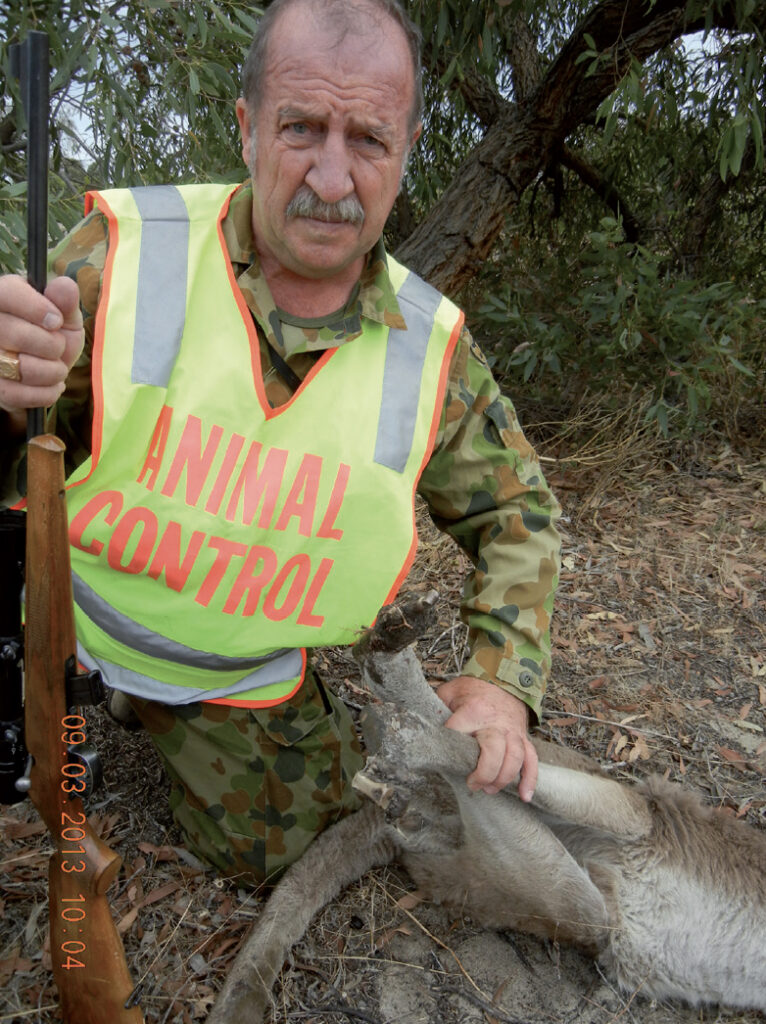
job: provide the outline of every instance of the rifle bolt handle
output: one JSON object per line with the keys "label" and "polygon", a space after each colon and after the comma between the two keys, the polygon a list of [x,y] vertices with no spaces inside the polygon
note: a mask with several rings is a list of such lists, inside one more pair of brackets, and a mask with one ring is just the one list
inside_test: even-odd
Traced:
{"label": "rifle bolt handle", "polygon": [[33,763],[33,759],[31,755],[29,755],[26,764],[24,774],[14,782],[14,788],[19,792],[24,794],[28,793],[31,787],[31,780],[30,776]]}

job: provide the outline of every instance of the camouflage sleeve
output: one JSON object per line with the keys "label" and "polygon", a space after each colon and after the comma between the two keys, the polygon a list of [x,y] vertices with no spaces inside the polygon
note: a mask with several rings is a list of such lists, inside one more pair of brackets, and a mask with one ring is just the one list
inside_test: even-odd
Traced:
{"label": "camouflage sleeve", "polygon": [[69,276],[79,286],[85,336],[83,351],[68,375],[66,390],[56,405],[53,429],[67,446],[67,476],[90,455],[93,411],[91,380],[91,366],[96,312],[100,298],[108,239],[108,221],[99,211],[94,210],[72,230],[49,255],[50,276]]}
{"label": "camouflage sleeve", "polygon": [[[67,476],[90,455],[92,404],[90,374],[96,308],[100,294],[107,240],[107,220],[95,210],[76,226],[49,255],[49,277],[69,276],[79,285],[86,341],[82,353],[70,372],[65,392],[48,414],[46,430],[55,433],[66,443],[66,462],[65,471]],[[0,443],[2,450],[0,461],[0,505],[14,505],[26,492],[26,442],[13,441],[5,435],[4,425],[0,422]]]}
{"label": "camouflage sleeve", "polygon": [[464,329],[453,358],[445,403],[432,456],[421,477],[419,488],[438,527],[450,535],[470,557],[475,568],[465,585],[460,615],[469,627],[470,655],[462,673],[494,682],[522,699],[538,717],[550,665],[550,617],[558,579],[560,542],[555,524],[561,510],[545,483],[538,459],[523,434],[511,402],[502,395],[478,346]]}

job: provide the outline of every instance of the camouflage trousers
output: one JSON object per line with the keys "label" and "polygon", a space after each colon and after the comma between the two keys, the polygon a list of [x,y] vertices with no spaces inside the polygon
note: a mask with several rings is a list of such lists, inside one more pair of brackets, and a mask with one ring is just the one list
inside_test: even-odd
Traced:
{"label": "camouflage trousers", "polygon": [[360,806],[349,782],[363,763],[361,748],[348,710],[339,699],[328,693],[314,674],[310,672],[296,696],[274,708],[248,709],[207,702],[170,706],[133,697],[129,699],[162,757],[171,780],[170,804],[175,820],[183,830],[189,850],[225,875],[238,877],[246,886],[275,880],[289,864],[298,859],[318,832]]}

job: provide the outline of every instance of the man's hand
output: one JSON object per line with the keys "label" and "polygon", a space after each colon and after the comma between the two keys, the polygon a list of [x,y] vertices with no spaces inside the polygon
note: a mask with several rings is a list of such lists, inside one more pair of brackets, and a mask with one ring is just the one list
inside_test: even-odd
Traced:
{"label": "man's hand", "polygon": [[24,409],[52,407],[63,391],[67,374],[82,351],[84,336],[77,284],[73,280],[63,277],[52,280],[42,296],[21,277],[9,275],[0,278],[0,351],[18,356],[21,381],[0,379],[0,408],[9,413],[14,424],[21,428]]}
{"label": "man's hand", "polygon": [[495,794],[520,775],[518,789],[520,798],[527,803],[531,800],[536,785],[538,760],[536,752],[528,737],[527,730],[528,713],[526,705],[518,698],[493,684],[474,677],[460,676],[438,687],[437,693],[453,713],[446,723],[446,727],[475,736],[480,746],[480,754],[476,769],[466,778],[469,788]]}

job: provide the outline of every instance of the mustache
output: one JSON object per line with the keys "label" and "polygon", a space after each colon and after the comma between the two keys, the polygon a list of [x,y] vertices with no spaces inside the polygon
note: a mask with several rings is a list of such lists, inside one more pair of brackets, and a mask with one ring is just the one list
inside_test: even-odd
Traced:
{"label": "mustache", "polygon": [[306,217],[330,223],[348,222],[352,224],[359,225],[363,223],[365,218],[364,210],[358,198],[354,195],[348,196],[335,203],[325,203],[309,186],[304,184],[299,188],[286,208],[286,217],[290,219],[300,217]]}

